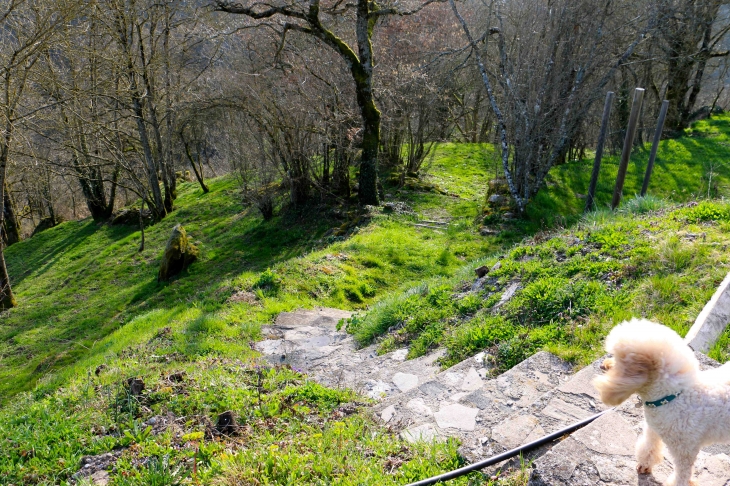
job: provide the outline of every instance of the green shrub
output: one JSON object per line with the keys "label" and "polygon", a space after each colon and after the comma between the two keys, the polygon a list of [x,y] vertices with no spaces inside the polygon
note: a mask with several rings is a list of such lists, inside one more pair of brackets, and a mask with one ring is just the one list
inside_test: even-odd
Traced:
{"label": "green shrub", "polygon": [[662,209],[668,206],[668,202],[663,199],[651,195],[647,195],[643,197],[639,196],[626,200],[620,209],[631,214],[644,214]]}
{"label": "green shrub", "polygon": [[603,248],[613,249],[618,248],[628,243],[628,239],[625,233],[618,228],[610,226],[609,227],[602,229],[591,234],[588,240],[599,245]]}
{"label": "green shrub", "polygon": [[709,201],[703,201],[692,207],[681,209],[676,213],[679,218],[691,223],[696,223],[712,221],[725,221],[730,220],[730,209],[728,204]]}
{"label": "green shrub", "polygon": [[368,283],[364,282],[359,285],[358,289],[362,295],[362,296],[370,298],[370,297],[374,297],[376,294],[376,288]]}
{"label": "green shrub", "polygon": [[261,273],[256,281],[252,287],[255,289],[269,290],[274,292],[278,291],[281,285],[281,279],[276,273],[271,270],[271,268],[267,268],[267,270]]}
{"label": "green shrub", "polygon": [[364,302],[363,296],[359,288],[352,286],[348,286],[343,289],[346,299],[354,303],[360,303]]}
{"label": "green shrub", "polygon": [[447,353],[443,363],[446,367],[455,364],[485,349],[493,346],[499,342],[504,341],[512,337],[515,332],[515,326],[508,322],[502,316],[489,316],[479,315],[461,326],[457,327],[446,337],[445,342]]}
{"label": "green shrub", "polygon": [[520,324],[533,326],[558,321],[563,321],[580,316],[587,315],[596,308],[601,296],[606,293],[603,285],[596,281],[571,281],[565,278],[557,277],[542,277],[530,283],[506,305],[505,314]]}
{"label": "green shrub", "polygon": [[355,396],[353,392],[347,389],[335,389],[327,388],[313,381],[308,381],[304,384],[299,386],[290,386],[284,389],[282,396],[288,398],[292,403],[303,402],[309,405],[325,411],[330,411],[342,403],[353,400]]}

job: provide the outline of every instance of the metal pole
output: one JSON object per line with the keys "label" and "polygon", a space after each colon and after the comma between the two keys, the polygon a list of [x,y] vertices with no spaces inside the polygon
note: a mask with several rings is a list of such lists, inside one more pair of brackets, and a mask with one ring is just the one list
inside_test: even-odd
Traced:
{"label": "metal pole", "polygon": [[603,150],[609,124],[611,107],[614,96],[614,92],[609,91],[606,96],[601,124],[594,163],[586,201],[585,211],[588,212],[593,210],[595,206],[595,202],[594,198],[598,179]]}
{"label": "metal pole", "polygon": [[628,128],[625,139],[612,200],[612,209],[615,210],[618,206],[620,202],[627,169],[631,153],[641,106],[645,90],[642,88],[636,88],[634,94]]}
{"label": "metal pole", "polygon": [[662,104],[655,132],[651,151],[646,170],[640,195],[642,198],[646,195],[655,160],[657,153],[660,140],[669,104],[669,100],[664,100]]}

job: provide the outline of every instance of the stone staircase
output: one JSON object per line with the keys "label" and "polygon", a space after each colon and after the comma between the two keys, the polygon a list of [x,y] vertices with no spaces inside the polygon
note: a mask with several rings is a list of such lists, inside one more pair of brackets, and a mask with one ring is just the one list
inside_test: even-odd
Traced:
{"label": "stone staircase", "polygon": [[[442,440],[449,436],[461,440],[461,454],[471,462],[487,458],[544,436],[605,409],[590,382],[599,371],[597,362],[576,372],[566,363],[546,352],[538,353],[506,372],[494,377],[490,372],[487,357],[483,352],[442,372],[436,362],[443,352],[405,361],[406,349],[378,356],[373,346],[358,350],[351,336],[336,330],[338,321],[350,314],[332,308],[281,314],[267,331],[269,338],[256,344],[258,348],[271,363],[286,363],[307,373],[317,381],[332,387],[349,387],[378,401],[372,408],[376,418],[401,434],[407,440]],[[532,461],[531,485],[660,485],[672,471],[669,459],[655,469],[652,475],[639,475],[635,472],[634,445],[641,428],[642,408],[635,408],[636,400],[631,400],[567,437],[534,451],[526,457]],[[702,486],[730,485],[730,446],[715,446],[703,450],[696,464],[695,476]],[[515,464],[515,460],[484,472],[491,474]],[[699,354],[703,367],[714,367],[718,364]]]}

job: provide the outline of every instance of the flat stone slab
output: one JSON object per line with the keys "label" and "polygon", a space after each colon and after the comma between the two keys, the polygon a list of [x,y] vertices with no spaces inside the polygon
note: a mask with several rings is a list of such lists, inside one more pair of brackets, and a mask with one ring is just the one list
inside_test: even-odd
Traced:
{"label": "flat stone slab", "polygon": [[471,367],[464,378],[461,386],[461,390],[466,391],[473,391],[478,389],[483,386],[483,382],[482,378],[474,367]]}
{"label": "flat stone slab", "polygon": [[394,374],[392,381],[400,390],[401,392],[405,392],[418,386],[418,376],[413,374],[399,372]]}
{"label": "flat stone slab", "polygon": [[[375,407],[375,416],[384,421],[384,413],[389,419],[388,426],[408,430],[427,425],[441,437],[457,437],[464,446],[459,451],[469,460],[477,460],[485,457],[490,451],[491,444],[497,445],[501,450],[503,446],[491,438],[499,436],[502,444],[512,445],[527,437],[531,440],[544,430],[538,422],[526,431],[522,419],[493,432],[492,428],[506,418],[518,411],[526,411],[533,400],[558,386],[570,375],[572,367],[549,353],[540,352],[496,378],[488,379],[486,371],[485,353],[481,353],[437,374],[434,378],[399,395],[392,395]],[[429,416],[428,410],[435,412]]]}
{"label": "flat stone slab", "polygon": [[313,310],[302,309],[292,312],[282,312],[276,317],[275,326],[279,328],[293,328],[309,326],[329,329],[335,331],[339,321],[351,317],[351,313],[343,310],[331,308],[317,308]]}
{"label": "flat stone slab", "polygon": [[465,431],[474,431],[476,424],[476,417],[479,412],[477,408],[470,408],[457,403],[444,406],[437,412],[434,415],[437,425],[442,429],[453,428]]}
{"label": "flat stone slab", "polygon": [[523,415],[517,417],[513,420],[505,421],[492,429],[492,439],[500,444],[507,450],[515,448],[545,435],[544,431],[540,424],[539,420],[533,415]]}
{"label": "flat stone slab", "polygon": [[[533,486],[554,485],[574,486],[607,485],[661,485],[672,472],[671,462],[667,460],[655,467],[652,474],[637,475],[634,450],[643,420],[643,409],[634,407],[637,398],[632,397],[614,411],[606,413],[590,424],[550,447],[545,447],[529,455],[534,465],[529,485]],[[575,375],[569,380],[537,401],[530,407],[531,411],[548,433],[595,413],[604,406],[599,402],[595,403],[587,388],[591,378],[601,372],[598,368],[601,358]],[[697,459],[695,477],[701,485],[730,485],[730,458],[727,454],[728,446],[716,445],[703,449]],[[706,369],[718,366],[716,362],[700,356],[701,368]],[[510,417],[504,423],[514,422],[518,417]]]}
{"label": "flat stone slab", "polygon": [[430,424],[423,424],[405,430],[401,433],[401,437],[405,440],[412,443],[419,441],[431,442],[440,438],[440,437],[434,426]]}

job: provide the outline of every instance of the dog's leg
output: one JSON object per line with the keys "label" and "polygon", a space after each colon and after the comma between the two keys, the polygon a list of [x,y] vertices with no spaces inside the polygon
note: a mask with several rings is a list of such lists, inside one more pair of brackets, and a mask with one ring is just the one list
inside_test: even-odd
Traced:
{"label": "dog's leg", "polygon": [[692,444],[681,444],[667,444],[671,455],[674,461],[674,471],[667,481],[667,486],[697,486],[697,482],[691,479],[693,471],[693,466],[700,448]]}
{"label": "dog's leg", "polygon": [[663,459],[664,445],[660,438],[652,428],[645,422],[643,424],[643,432],[636,444],[637,472],[640,474],[646,474],[651,473],[653,466],[660,463]]}

